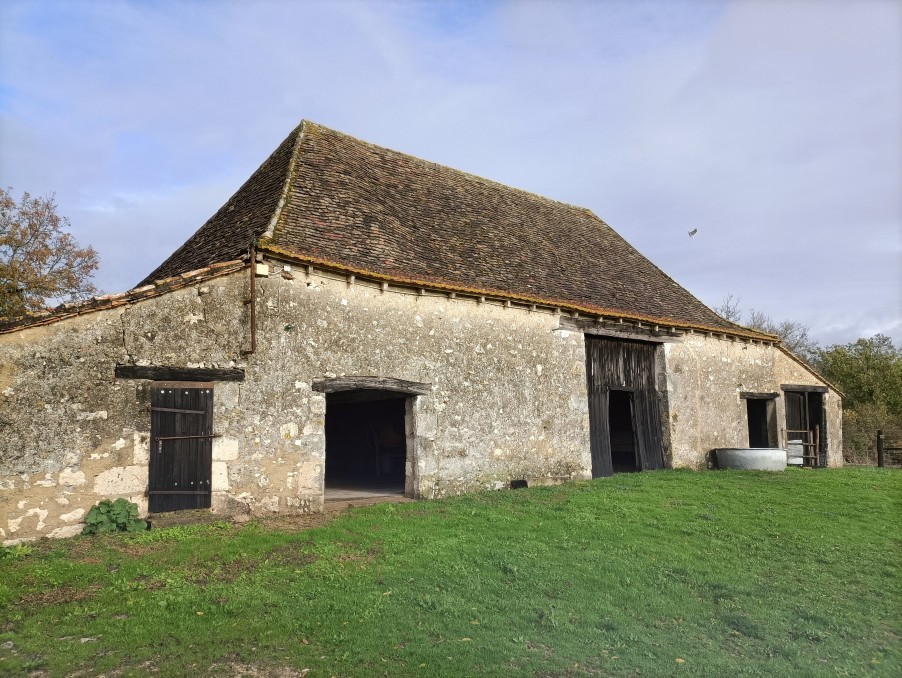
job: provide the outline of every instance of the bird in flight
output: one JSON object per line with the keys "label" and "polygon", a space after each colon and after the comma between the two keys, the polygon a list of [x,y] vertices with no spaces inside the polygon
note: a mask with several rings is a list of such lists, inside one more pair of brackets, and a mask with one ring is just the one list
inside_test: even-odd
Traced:
{"label": "bird in flight", "polygon": [[694,228],[688,232],[688,235],[691,237],[695,236],[698,231],[698,228]]}

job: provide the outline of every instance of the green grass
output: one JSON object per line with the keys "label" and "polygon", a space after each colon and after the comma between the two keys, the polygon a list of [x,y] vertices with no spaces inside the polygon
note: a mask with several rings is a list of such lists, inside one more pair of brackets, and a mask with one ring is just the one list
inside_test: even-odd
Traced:
{"label": "green grass", "polygon": [[440,501],[381,505],[353,511],[325,526],[304,532],[279,532],[258,523],[236,528],[224,523],[157,530],[137,535],[83,537],[6,550],[0,555],[0,675],[63,675],[71,672],[176,675],[211,673],[235,676],[237,666],[260,673],[310,668],[309,676],[671,676],[761,676],[902,675],[902,579],[899,574],[902,473],[868,468],[818,471],[788,470],[785,474],[669,471],[627,475],[569,486],[489,493]]}

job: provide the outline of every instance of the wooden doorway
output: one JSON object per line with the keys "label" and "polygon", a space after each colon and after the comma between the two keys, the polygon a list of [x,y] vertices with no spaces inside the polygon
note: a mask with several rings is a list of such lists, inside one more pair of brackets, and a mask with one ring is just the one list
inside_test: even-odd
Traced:
{"label": "wooden doorway", "polygon": [[659,345],[651,342],[631,341],[586,335],[586,351],[590,425],[590,443],[593,477],[611,476],[615,471],[661,469],[665,464],[658,392],[656,386],[656,358]]}
{"label": "wooden doorway", "polygon": [[325,431],[326,437],[326,462],[325,485],[327,499],[369,495],[374,496],[404,494],[407,482],[406,473],[408,461],[407,430],[407,407],[409,396],[391,391],[372,389],[359,389],[327,394]]}
{"label": "wooden doorway", "polygon": [[827,435],[824,399],[824,389],[817,387],[791,387],[783,386],[785,400],[787,449],[790,456],[802,456],[804,466],[819,467],[826,467]]}
{"label": "wooden doorway", "polygon": [[149,512],[155,513],[189,509],[209,508],[211,504],[212,451],[213,423],[213,387],[211,383],[188,382],[155,382],[151,389],[151,427],[149,473]]}

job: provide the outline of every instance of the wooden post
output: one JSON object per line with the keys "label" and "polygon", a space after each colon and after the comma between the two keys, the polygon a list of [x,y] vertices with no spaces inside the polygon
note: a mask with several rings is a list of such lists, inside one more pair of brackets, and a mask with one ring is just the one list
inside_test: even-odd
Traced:
{"label": "wooden post", "polygon": [[877,430],[877,465],[881,468],[885,466],[884,449],[884,435],[882,430]]}

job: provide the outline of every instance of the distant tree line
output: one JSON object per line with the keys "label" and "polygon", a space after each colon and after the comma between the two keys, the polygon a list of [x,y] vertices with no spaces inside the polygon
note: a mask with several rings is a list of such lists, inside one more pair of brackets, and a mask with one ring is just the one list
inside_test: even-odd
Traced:
{"label": "distant tree line", "polygon": [[845,459],[854,463],[874,462],[876,458],[876,431],[883,430],[893,439],[902,440],[902,347],[895,347],[890,337],[880,334],[845,344],[836,344],[823,348],[809,336],[809,328],[798,321],[774,321],[768,314],[755,310],[743,312],[740,307],[740,300],[730,295],[715,310],[726,319],[765,332],[779,336],[787,348],[805,361],[843,393],[843,447]]}

